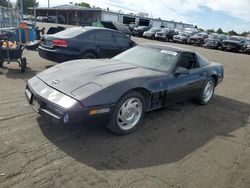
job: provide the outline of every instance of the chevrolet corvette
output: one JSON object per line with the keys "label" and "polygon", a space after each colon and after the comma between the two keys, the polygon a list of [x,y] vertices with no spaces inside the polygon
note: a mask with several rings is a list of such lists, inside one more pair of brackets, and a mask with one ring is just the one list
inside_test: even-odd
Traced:
{"label": "chevrolet corvette", "polygon": [[126,134],[132,132],[142,125],[145,112],[150,111],[192,98],[198,103],[202,105],[206,104],[212,99],[215,87],[223,80],[224,74],[223,66],[219,63],[211,62],[196,52],[185,49],[165,45],[155,44],[140,44],[110,59],[102,59],[96,60],[90,59],[70,61],[56,65],[40,73],[28,80],[25,92],[28,102],[36,112],[50,117],[54,120],[62,124],[69,125],[82,122],[100,122],[105,125],[113,132],[117,134]]}

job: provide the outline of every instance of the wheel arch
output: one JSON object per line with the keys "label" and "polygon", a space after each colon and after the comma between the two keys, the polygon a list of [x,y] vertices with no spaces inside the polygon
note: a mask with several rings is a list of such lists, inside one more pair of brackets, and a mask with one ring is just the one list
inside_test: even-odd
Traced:
{"label": "wheel arch", "polygon": [[91,53],[97,57],[98,59],[99,56],[97,52],[98,51],[96,51],[93,49],[89,49],[84,51],[83,51],[80,56],[81,56],[80,59],[84,54],[89,53]]}
{"label": "wheel arch", "polygon": [[212,78],[213,78],[215,82],[215,87],[217,84],[218,80],[218,76],[216,74],[212,74],[211,77]]}
{"label": "wheel arch", "polygon": [[143,96],[145,100],[146,105],[146,109],[147,111],[150,107],[150,102],[152,94],[153,93],[148,90],[148,89],[141,87],[135,87],[137,88],[133,88],[127,91],[123,94],[121,95],[118,101],[124,96],[128,93],[131,92],[136,91],[134,92],[138,92],[143,95]]}

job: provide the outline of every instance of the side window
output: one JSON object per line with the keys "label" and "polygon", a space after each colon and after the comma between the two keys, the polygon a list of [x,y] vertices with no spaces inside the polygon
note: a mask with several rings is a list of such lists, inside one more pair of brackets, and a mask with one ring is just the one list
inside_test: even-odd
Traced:
{"label": "side window", "polygon": [[113,33],[108,31],[97,31],[95,34],[95,40],[99,42],[105,42],[114,43],[115,41],[113,35]]}
{"label": "side window", "polygon": [[179,61],[178,66],[178,67],[182,67],[188,69],[194,69],[199,67],[199,65],[198,65],[195,57],[194,54],[189,53],[187,54],[182,54],[182,55]]}
{"label": "side window", "polygon": [[128,44],[130,42],[128,38],[122,34],[118,33],[114,33],[115,39],[118,44],[120,43],[121,44]]}
{"label": "side window", "polygon": [[95,41],[95,32],[90,32],[86,35],[84,35],[84,34],[80,36],[80,39],[86,39],[90,41]]}

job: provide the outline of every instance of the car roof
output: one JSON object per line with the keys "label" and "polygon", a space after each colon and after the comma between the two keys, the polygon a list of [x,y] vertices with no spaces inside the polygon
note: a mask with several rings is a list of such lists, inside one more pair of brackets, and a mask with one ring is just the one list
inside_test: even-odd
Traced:
{"label": "car roof", "polygon": [[89,26],[85,26],[84,29],[89,30],[103,30],[114,31],[118,32],[118,31],[113,29],[101,27],[95,27]]}
{"label": "car roof", "polygon": [[177,47],[163,44],[147,43],[142,43],[144,44],[139,44],[139,46],[142,46],[151,48],[155,48],[160,49],[173,51],[177,52],[181,52],[181,53],[185,52],[189,52],[196,53],[193,51],[188,49],[182,48]]}

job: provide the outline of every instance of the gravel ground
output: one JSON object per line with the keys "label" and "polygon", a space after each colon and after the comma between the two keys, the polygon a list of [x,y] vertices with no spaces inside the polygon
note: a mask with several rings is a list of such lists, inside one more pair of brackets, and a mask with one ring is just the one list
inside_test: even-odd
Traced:
{"label": "gravel ground", "polygon": [[[0,69],[0,187],[99,187],[103,188],[118,187],[147,187],[206,188],[217,187],[221,188],[240,187],[250,187],[250,69],[250,56],[242,54],[231,53],[205,49],[198,47],[170,43],[168,44],[194,49],[212,61],[220,62],[224,65],[225,73],[224,82],[216,88],[214,99],[206,106],[196,105],[189,101],[147,114],[142,128],[133,134],[122,136],[116,136],[110,133],[103,125],[95,126],[82,124],[74,127],[62,127],[52,124],[50,120],[44,118],[33,112],[27,104],[24,94],[26,80],[55,63],[40,58],[36,52],[25,51],[29,69],[22,75],[14,62]],[[132,38],[138,43],[150,41],[145,39]]]}

